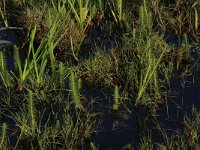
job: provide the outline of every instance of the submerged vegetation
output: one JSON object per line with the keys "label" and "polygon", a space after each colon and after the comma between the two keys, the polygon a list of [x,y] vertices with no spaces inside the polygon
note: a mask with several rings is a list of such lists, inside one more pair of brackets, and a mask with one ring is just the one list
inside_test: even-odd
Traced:
{"label": "submerged vegetation", "polygon": [[[183,92],[190,82],[190,87],[197,86],[200,90],[199,81],[199,49],[200,21],[199,17],[200,11],[200,4],[199,0],[181,1],[145,0],[141,1],[135,0],[51,0],[40,1],[36,0],[0,0],[0,126],[0,149],[90,149],[94,150],[99,149],[199,149],[200,134],[199,123],[199,103],[191,100],[190,106],[180,106],[176,100],[177,95],[173,96],[173,88]],[[162,123],[162,115],[170,116],[169,110],[175,112],[172,108],[183,111],[179,120],[171,120],[171,124],[177,121],[175,129],[167,130]],[[116,135],[121,140],[122,128],[129,131],[134,129],[126,129],[133,121],[137,131],[135,135],[122,143],[106,143]],[[174,103],[167,105],[172,98]],[[166,110],[161,109],[166,105]],[[102,133],[107,136],[102,137]],[[172,83],[176,80],[175,85]]]}

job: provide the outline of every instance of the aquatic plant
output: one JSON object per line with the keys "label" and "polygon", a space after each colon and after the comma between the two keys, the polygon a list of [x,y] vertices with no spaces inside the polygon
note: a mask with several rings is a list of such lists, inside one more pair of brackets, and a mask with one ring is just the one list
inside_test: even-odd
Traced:
{"label": "aquatic plant", "polygon": [[56,4],[54,0],[51,0],[51,3],[54,10],[56,12],[59,14],[66,14],[66,10],[65,6],[66,4],[66,0],[60,0],[56,1]]}
{"label": "aquatic plant", "polygon": [[199,23],[199,14],[198,16],[199,12],[198,14],[198,8],[196,7],[199,7],[198,4],[197,0],[192,6],[191,8],[194,10],[194,26],[196,33],[198,33]]}
{"label": "aquatic plant", "polygon": [[0,6],[1,4],[0,9],[0,15],[4,23],[5,27],[9,27],[8,22],[8,20],[6,16],[7,16],[6,9],[6,0],[2,0],[1,2],[0,0]]}
{"label": "aquatic plant", "polygon": [[79,94],[80,88],[77,84],[77,80],[73,71],[70,71],[70,88],[71,92],[70,90],[71,95],[70,93],[72,99],[74,103],[77,108],[82,109],[83,107],[82,103],[80,99],[80,94],[79,96],[80,92]]}
{"label": "aquatic plant", "polygon": [[59,64],[59,74],[60,86],[62,89],[64,82],[64,72],[65,72],[63,63],[61,61]]}
{"label": "aquatic plant", "polygon": [[143,150],[149,149],[150,150],[150,149],[153,150],[153,141],[152,137],[150,133],[149,132],[147,136],[144,136],[140,138],[140,142],[138,148],[138,149]]}
{"label": "aquatic plant", "polygon": [[90,144],[91,150],[98,150],[98,149],[95,144],[94,142],[90,142]]}
{"label": "aquatic plant", "polygon": [[151,11],[148,10],[147,4],[146,0],[143,0],[143,5],[140,6],[139,16],[140,28],[141,32],[140,30],[140,38],[143,39],[142,36],[145,35],[143,36],[148,36],[148,35],[151,31],[153,23],[152,20],[152,15]]}
{"label": "aquatic plant", "polygon": [[118,110],[120,102],[118,101],[120,100],[119,89],[117,85],[115,86],[114,95],[114,100],[113,109]]}
{"label": "aquatic plant", "polygon": [[[85,24],[83,23],[85,23],[87,19],[87,15],[90,9],[89,8],[90,2],[89,4],[90,0],[82,1],[84,0],[73,1],[75,0],[68,0],[69,5],[71,9],[75,16],[76,21],[77,21],[80,26],[80,27],[84,27]],[[75,6],[77,3],[78,7],[76,10]]]}
{"label": "aquatic plant", "polygon": [[0,149],[6,149],[6,132],[8,127],[6,123],[3,123],[1,130],[1,134],[0,143]]}
{"label": "aquatic plant", "polygon": [[[35,70],[36,80],[37,78],[37,83],[40,83],[41,81],[42,76],[44,72],[45,67],[47,63],[44,56],[45,56],[43,52],[43,58],[42,55],[39,53],[41,53],[41,49],[44,43],[44,41],[42,41],[39,47],[35,52],[34,48],[34,44],[33,43],[35,38],[36,30],[36,25],[31,32],[30,36],[30,40],[28,54],[26,58],[25,57],[24,66],[23,64],[20,57],[18,48],[15,45],[14,48],[14,59],[15,67],[18,72],[18,78],[13,72],[14,77],[17,79],[18,83],[18,90],[20,91],[24,90],[23,89],[24,84],[27,79],[28,76],[31,72],[33,68]],[[41,67],[39,72],[38,62],[39,63],[41,56],[43,59],[43,60],[40,67]],[[32,55],[33,59],[30,59],[31,54],[32,52]]]}
{"label": "aquatic plant", "polygon": [[[141,70],[140,78],[140,82],[137,97],[135,103],[136,107],[137,105],[141,99],[141,98],[145,92],[146,88],[150,81],[154,76],[161,61],[164,55],[168,50],[168,48],[167,47],[163,47],[161,52],[157,58],[154,56],[153,55],[153,47],[152,49],[153,43],[152,39],[148,39],[147,42],[147,44],[144,51],[145,51],[143,55],[144,56],[143,60],[144,59],[147,61],[145,62],[146,68],[143,70]],[[153,88],[157,88],[159,87],[155,87]]]}
{"label": "aquatic plant", "polygon": [[33,133],[35,132],[36,126],[36,113],[34,104],[33,100],[33,96],[32,91],[29,90],[28,105],[27,110],[28,108],[28,113],[30,125],[30,127]]}
{"label": "aquatic plant", "polygon": [[102,85],[106,85],[107,86],[113,85],[113,80],[112,75],[113,75],[112,71],[113,67],[113,62],[111,57],[108,53],[97,50],[99,51],[95,52],[95,56],[88,59],[89,60],[83,61],[80,65],[80,70],[83,71],[82,75],[89,84],[94,84],[98,85],[98,84]]}
{"label": "aquatic plant", "polygon": [[[15,67],[18,72],[18,78],[13,72],[14,77],[17,79],[18,83],[18,90],[21,91],[23,90],[24,83],[32,68],[33,68],[33,64],[31,63],[29,63],[28,59],[25,60],[25,63],[23,68],[22,65],[20,58],[19,51],[15,45],[14,52],[14,59]],[[31,49],[29,49],[29,50],[28,54],[29,53],[27,58],[31,55],[30,54]]]}
{"label": "aquatic plant", "polygon": [[112,4],[113,4],[115,9],[116,9],[117,13],[115,13],[115,10],[111,8],[111,4],[109,2],[108,2],[110,6],[111,12],[113,16],[116,23],[121,24],[124,18],[123,8],[123,4],[122,0],[115,0]]}
{"label": "aquatic plant", "polygon": [[5,87],[7,88],[11,86],[12,84],[12,79],[10,75],[7,70],[7,66],[4,53],[1,51],[0,54],[0,76],[2,80]]}

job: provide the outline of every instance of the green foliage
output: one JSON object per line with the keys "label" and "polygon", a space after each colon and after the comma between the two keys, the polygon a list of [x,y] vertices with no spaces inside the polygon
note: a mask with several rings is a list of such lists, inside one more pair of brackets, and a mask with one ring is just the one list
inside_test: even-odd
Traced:
{"label": "green foliage", "polygon": [[35,132],[36,124],[36,117],[35,108],[33,100],[33,96],[32,91],[29,90],[28,105],[27,109],[28,107],[28,115],[30,120],[29,120],[31,124],[30,125],[31,129],[33,133]]}
{"label": "green foliage", "polygon": [[5,142],[6,144],[6,138],[7,124],[5,123],[3,123],[1,131],[0,145],[0,149],[4,149],[6,148],[5,144],[6,146]]}
{"label": "green foliage", "polygon": [[140,28],[142,34],[147,35],[151,32],[152,26],[153,25],[152,18],[152,13],[149,11],[147,5],[148,7],[146,0],[143,0],[143,4],[144,5],[140,6],[139,16]]}
{"label": "green foliage", "polygon": [[3,52],[1,50],[0,55],[0,76],[2,80],[5,87],[7,88],[11,86],[11,77],[7,70],[5,56]]}
{"label": "green foliage", "polygon": [[[165,45],[162,49],[162,50],[156,58],[153,50],[155,42],[153,39],[153,37],[152,37],[148,39],[145,47],[144,52],[141,59],[146,61],[145,62],[143,65],[145,65],[145,69],[143,69],[141,70],[140,79],[140,83],[136,100],[135,104],[137,107],[137,105],[141,99],[148,85],[153,78],[153,77],[157,76],[157,70],[162,59],[164,55],[168,50],[168,47]],[[156,85],[156,87],[153,87],[157,89],[159,87]],[[156,42],[161,42],[159,41],[158,41]],[[163,42],[162,44],[164,44]]]}
{"label": "green foliage", "polygon": [[65,69],[63,64],[61,61],[59,64],[59,74],[60,86],[62,89],[64,82],[64,74],[65,70],[63,69]]}
{"label": "green foliage", "polygon": [[5,27],[8,27],[9,26],[8,23],[7,13],[6,8],[6,0],[2,0],[1,2],[0,0],[0,6],[1,4],[0,9],[0,17],[4,23]]}
{"label": "green foliage", "polygon": [[114,100],[113,109],[118,110],[120,102],[118,101],[120,100],[119,89],[117,85],[115,86],[114,95]]}
{"label": "green foliage", "polygon": [[[72,0],[68,0],[69,5],[71,9],[75,16],[75,18],[78,23],[81,27],[83,27],[85,22],[86,22],[87,16],[89,9],[90,1],[88,0],[85,1],[81,0],[74,0],[76,1]],[[75,6],[77,4],[78,6],[77,10]]]}
{"label": "green foliage", "polygon": [[123,11],[123,4],[122,0],[114,0],[113,4],[112,2],[113,7],[114,8],[112,8],[110,3],[109,3],[111,11],[112,14],[116,23],[120,25],[120,28],[122,24],[122,20],[123,22],[125,18],[123,17],[125,17],[125,13]]}
{"label": "green foliage", "polygon": [[53,7],[55,12],[59,14],[62,13],[60,14],[65,14],[66,12],[65,3],[66,5],[66,0],[58,0],[56,4],[54,0],[51,0],[51,3]]}
{"label": "green foliage", "polygon": [[78,85],[77,84],[77,80],[73,72],[74,71],[70,71],[70,88],[71,92],[70,90],[71,95],[70,93],[72,99],[74,103],[77,108],[82,109],[83,107],[82,103],[80,99],[80,96],[79,93],[80,95],[79,91],[80,89]]}
{"label": "green foliage", "polygon": [[98,149],[95,144],[96,143],[90,142],[90,144],[91,150],[98,150]]}

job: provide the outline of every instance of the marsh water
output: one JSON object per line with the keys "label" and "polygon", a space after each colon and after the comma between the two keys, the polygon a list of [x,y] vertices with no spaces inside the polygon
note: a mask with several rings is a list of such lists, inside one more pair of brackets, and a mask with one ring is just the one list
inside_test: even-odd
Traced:
{"label": "marsh water", "polygon": [[[198,53],[194,51],[192,55],[193,57],[193,61],[191,65],[193,72],[189,76],[180,77],[180,75],[176,69],[173,72],[172,77],[170,80],[170,87],[166,91],[166,95],[167,97],[164,104],[160,105],[154,116],[150,116],[148,111],[142,108],[139,110],[132,107],[131,111],[122,110],[120,111],[115,111],[108,107],[112,102],[109,100],[113,98],[113,91],[110,89],[102,89],[92,88],[88,89],[87,86],[83,88],[83,92],[89,97],[91,97],[96,100],[98,105],[93,108],[95,111],[99,113],[98,118],[99,123],[100,121],[100,129],[97,133],[93,134],[91,141],[93,141],[98,148],[104,150],[136,149],[139,141],[139,136],[151,132],[155,141],[162,142],[163,138],[161,134],[157,129],[159,125],[164,131],[170,135],[177,130],[183,131],[183,126],[184,118],[188,115],[192,115],[192,108],[194,107],[200,109],[200,93],[199,76],[200,78],[198,67],[199,62]],[[15,33],[11,30],[2,30],[0,33],[0,40],[6,40],[13,43],[17,40]],[[174,36],[168,34],[166,40],[168,43],[176,45],[178,39]],[[13,64],[13,59],[8,51],[7,56],[8,70],[12,70],[14,65]],[[110,39],[104,39],[104,45],[107,50],[112,47]]]}

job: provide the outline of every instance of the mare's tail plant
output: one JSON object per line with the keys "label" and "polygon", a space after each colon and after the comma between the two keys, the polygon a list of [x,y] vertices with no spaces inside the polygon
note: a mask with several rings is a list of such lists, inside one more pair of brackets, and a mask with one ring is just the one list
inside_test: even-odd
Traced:
{"label": "mare's tail plant", "polygon": [[10,75],[7,70],[6,65],[7,67],[6,63],[5,56],[3,52],[1,50],[0,55],[0,76],[2,80],[5,87],[7,88],[11,86],[11,80],[9,79],[11,79]]}
{"label": "mare's tail plant", "polygon": [[35,131],[36,123],[36,118],[35,114],[36,116],[35,109],[35,108],[33,100],[33,96],[32,91],[29,90],[28,105],[28,114],[30,121],[29,120],[30,124],[30,125],[32,133],[36,132]]}
{"label": "mare's tail plant", "polygon": [[[149,84],[151,80],[154,76],[157,71],[157,69],[164,55],[168,49],[167,48],[164,44],[164,47],[162,48],[162,52],[156,57],[152,55],[156,55],[153,52],[153,41],[152,39],[148,39],[146,47],[144,51],[145,51],[143,55],[145,55],[140,59],[147,59],[145,63],[146,67],[146,69],[141,70],[140,81],[140,83],[136,100],[135,105],[137,106],[145,92],[148,84]],[[153,87],[156,88],[158,87]]]}
{"label": "mare's tail plant", "polygon": [[77,84],[77,80],[73,71],[71,71],[70,74],[70,87],[71,97],[74,103],[77,108],[82,109],[83,107],[83,106],[80,99],[80,94],[79,96],[80,92],[79,94],[80,90],[80,86],[78,85]]}
{"label": "mare's tail plant", "polygon": [[147,5],[148,7],[146,0],[143,0],[143,4],[144,5],[140,6],[139,18],[140,24],[140,28],[141,32],[140,37],[141,39],[143,36],[147,36],[151,31],[152,27],[152,13],[149,11]]}
{"label": "mare's tail plant", "polygon": [[60,86],[62,89],[64,82],[64,66],[62,62],[60,62],[59,65],[59,76]]}
{"label": "mare's tail plant", "polygon": [[0,144],[0,149],[2,150],[3,149],[7,149],[5,148],[6,136],[7,124],[5,123],[3,123],[1,131],[1,135]]}
{"label": "mare's tail plant", "polygon": [[192,8],[194,12],[194,19],[191,20],[194,20],[194,24],[195,32],[198,33],[198,29],[200,24],[199,23],[199,16],[198,9],[199,11],[198,7],[199,7],[197,0],[192,6]]}
{"label": "mare's tail plant", "polygon": [[120,104],[119,99],[120,101],[119,89],[117,85],[115,86],[114,95],[114,101],[113,108],[114,110],[118,110],[119,106],[119,102]]}

